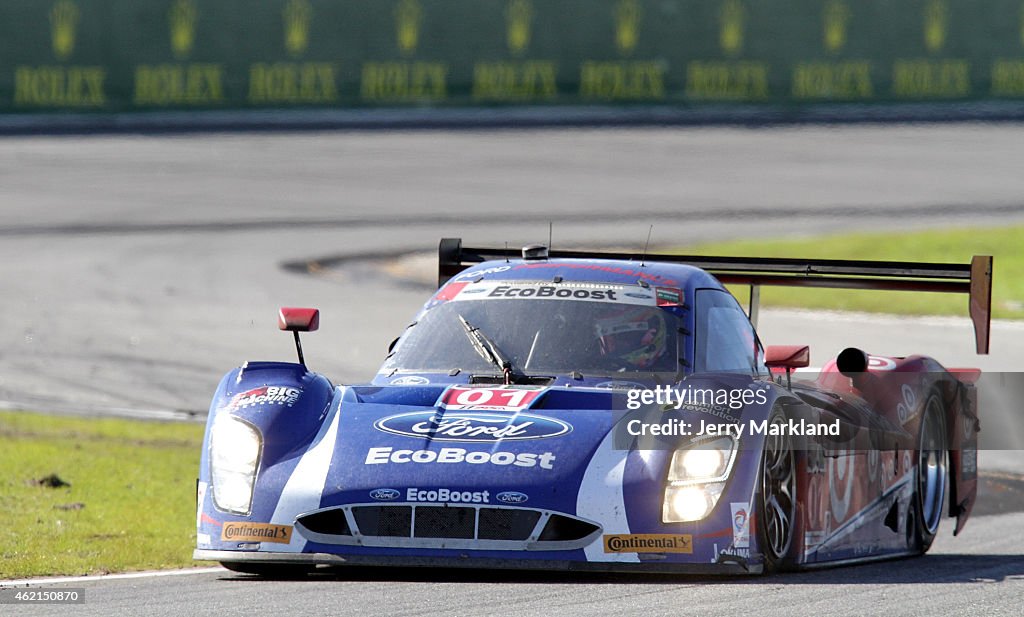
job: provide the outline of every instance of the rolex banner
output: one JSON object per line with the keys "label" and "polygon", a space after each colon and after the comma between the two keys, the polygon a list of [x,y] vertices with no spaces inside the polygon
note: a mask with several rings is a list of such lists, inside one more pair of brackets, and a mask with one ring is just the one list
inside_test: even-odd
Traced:
{"label": "rolex banner", "polygon": [[1024,99],[1024,0],[427,0],[0,0],[0,112],[153,110],[523,104],[564,105],[624,103],[686,106],[766,103],[792,107],[812,103],[950,102]]}

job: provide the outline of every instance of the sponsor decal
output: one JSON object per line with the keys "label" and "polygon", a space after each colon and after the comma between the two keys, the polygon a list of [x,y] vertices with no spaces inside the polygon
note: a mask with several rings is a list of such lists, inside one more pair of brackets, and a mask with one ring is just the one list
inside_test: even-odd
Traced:
{"label": "sponsor decal", "polygon": [[896,364],[894,360],[886,357],[868,355],[868,370],[893,370],[896,368]]}
{"label": "sponsor decal", "polygon": [[264,386],[246,391],[235,395],[224,409],[228,411],[233,411],[259,405],[285,405],[291,408],[298,399],[302,391],[297,388],[281,386]]}
{"label": "sponsor decal", "polygon": [[497,494],[495,498],[500,502],[510,504],[519,504],[527,502],[529,498],[526,494],[515,491],[506,491]]}
{"label": "sponsor decal", "polygon": [[435,489],[429,489],[409,488],[406,492],[406,501],[411,502],[434,502],[457,503],[490,503],[490,495],[489,491],[462,491],[445,488]]}
{"label": "sponsor decal", "polygon": [[878,478],[880,465],[881,463],[881,451],[876,448],[872,448],[867,452],[868,474],[869,479],[873,484]]}
{"label": "sponsor decal", "polygon": [[556,457],[552,452],[537,453],[494,451],[469,451],[465,449],[448,447],[437,450],[423,450],[395,449],[391,447],[372,447],[368,451],[364,461],[365,465],[390,463],[399,464],[413,463],[426,464],[436,463],[441,464],[465,463],[472,464],[490,464],[500,466],[512,466],[530,468],[538,466],[543,469],[552,469]]}
{"label": "sponsor decal", "polygon": [[902,384],[901,391],[903,401],[897,405],[897,413],[900,423],[905,425],[910,420],[917,416],[917,396],[913,389],[908,384]]}
{"label": "sponsor decal", "polygon": [[693,554],[692,536],[688,534],[616,534],[616,535],[603,535],[604,553],[682,553]]}
{"label": "sponsor decal", "polygon": [[473,300],[477,301],[499,299],[545,299],[605,302],[647,306],[655,306],[655,298],[652,294],[633,291],[633,287],[595,283],[574,282],[558,283],[531,281],[483,281],[471,282],[449,283],[435,295],[434,300]]}
{"label": "sponsor decal", "polygon": [[206,547],[211,545],[212,539],[210,535],[205,533],[197,533],[197,545],[200,547]]}
{"label": "sponsor decal", "polygon": [[400,491],[396,489],[386,488],[378,488],[369,492],[370,497],[375,500],[384,501],[391,501],[400,497]]}
{"label": "sponsor decal", "polygon": [[741,503],[733,502],[731,504],[733,539],[733,546],[736,548],[749,548],[750,535],[749,522],[749,503]]}
{"label": "sponsor decal", "polygon": [[426,385],[430,383],[428,379],[424,377],[416,375],[407,375],[395,379],[390,382],[390,385]]}
{"label": "sponsor decal", "polygon": [[681,306],[683,303],[683,294],[681,289],[666,287],[656,287],[656,301],[658,306]]}
{"label": "sponsor decal", "polygon": [[505,387],[495,388],[481,388],[454,386],[444,392],[437,405],[448,410],[470,410],[517,411],[529,407],[546,388]]}
{"label": "sponsor decal", "polygon": [[512,415],[475,412],[449,412],[441,416],[429,411],[398,414],[377,420],[373,427],[382,432],[410,437],[444,441],[490,443],[501,441],[515,441],[534,440],[560,436],[571,432],[572,426],[563,421],[533,414],[521,413]]}
{"label": "sponsor decal", "polygon": [[828,459],[830,500],[831,511],[837,522],[844,521],[850,509],[854,488],[854,458],[848,450],[842,449],[834,452]]}
{"label": "sponsor decal", "polygon": [[627,390],[642,389],[646,386],[637,382],[623,381],[606,381],[594,385],[595,388],[601,388],[619,390]]}
{"label": "sponsor decal", "polygon": [[618,291],[611,289],[594,289],[563,286],[545,285],[525,285],[519,286],[497,285],[486,296],[490,298],[555,298],[564,299],[587,300],[616,301]]}
{"label": "sponsor decal", "polygon": [[233,541],[244,542],[249,541],[278,543],[285,544],[290,543],[293,527],[289,525],[269,524],[241,522],[228,522],[223,525],[221,536],[221,541]]}
{"label": "sponsor decal", "polygon": [[[713,553],[719,557],[723,556],[740,557],[744,559],[750,559],[749,548],[740,548],[732,547],[728,549],[719,549],[717,542],[714,546]],[[718,563],[719,559],[716,557],[711,560],[711,563]]]}
{"label": "sponsor decal", "polygon": [[490,274],[494,274],[507,271],[513,267],[510,265],[504,265],[478,270],[472,270],[461,273],[455,276],[452,280],[457,281],[468,279],[473,279]]}

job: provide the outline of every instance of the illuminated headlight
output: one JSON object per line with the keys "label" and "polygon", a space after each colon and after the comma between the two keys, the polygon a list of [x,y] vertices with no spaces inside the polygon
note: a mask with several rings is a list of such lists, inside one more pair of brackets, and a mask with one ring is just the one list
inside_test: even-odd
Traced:
{"label": "illuminated headlight", "polygon": [[723,437],[694,445],[675,451],[670,463],[663,505],[663,522],[668,523],[688,522],[701,520],[711,513],[720,498],[731,470],[736,453],[735,440],[731,437]]}
{"label": "illuminated headlight", "polygon": [[693,445],[685,449],[677,450],[673,455],[669,468],[668,479],[669,483],[684,482],[705,482],[726,480],[731,465],[735,448],[735,443],[732,437],[723,437],[707,442]]}
{"label": "illuminated headlight", "polygon": [[720,497],[725,485],[721,482],[708,484],[684,486],[670,486],[666,489],[663,510],[663,521],[667,523],[696,521],[705,518],[714,508]]}
{"label": "illuminated headlight", "polygon": [[262,447],[262,439],[256,428],[241,420],[231,416],[223,416],[216,419],[211,430],[211,446],[210,455],[214,502],[219,509],[238,514],[246,515],[250,513],[256,472],[260,459]]}

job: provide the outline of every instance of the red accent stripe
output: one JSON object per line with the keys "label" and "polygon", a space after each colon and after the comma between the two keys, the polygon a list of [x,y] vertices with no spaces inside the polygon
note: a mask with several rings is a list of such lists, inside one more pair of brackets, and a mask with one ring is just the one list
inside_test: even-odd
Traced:
{"label": "red accent stripe", "polygon": [[453,299],[465,286],[469,284],[468,282],[462,282],[458,283],[450,283],[437,292],[434,298],[437,301],[448,301]]}

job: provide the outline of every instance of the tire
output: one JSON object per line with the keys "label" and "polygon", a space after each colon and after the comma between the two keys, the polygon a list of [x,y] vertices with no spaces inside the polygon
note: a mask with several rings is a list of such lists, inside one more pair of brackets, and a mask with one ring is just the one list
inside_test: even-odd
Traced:
{"label": "tire", "polygon": [[[778,436],[766,435],[762,450],[756,508],[758,543],[764,558],[764,572],[769,573],[793,568],[796,562],[795,555],[799,550],[798,533],[802,527],[798,497],[797,459],[792,436],[782,435]],[[775,410],[768,424],[785,424],[784,414]]]}
{"label": "tire", "polygon": [[303,578],[315,570],[315,566],[298,564],[281,564],[250,562],[220,562],[223,567],[234,572],[256,575],[267,578],[280,579],[292,579]]}
{"label": "tire", "polygon": [[908,542],[911,549],[923,554],[928,551],[937,533],[943,513],[948,472],[946,445],[945,410],[939,396],[931,393],[924,407],[919,427],[917,447],[917,458],[914,473],[914,494],[908,522]]}

